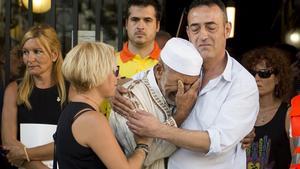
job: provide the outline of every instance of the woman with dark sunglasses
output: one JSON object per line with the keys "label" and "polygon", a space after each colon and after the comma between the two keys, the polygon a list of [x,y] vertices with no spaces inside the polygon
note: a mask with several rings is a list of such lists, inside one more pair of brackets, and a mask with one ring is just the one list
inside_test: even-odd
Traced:
{"label": "woman with dark sunglasses", "polygon": [[270,47],[264,47],[260,48],[254,49],[244,54],[242,61],[243,64],[250,73],[255,77],[259,91],[260,108],[255,125],[256,136],[250,148],[247,149],[247,168],[250,169],[258,168],[263,169],[288,169],[291,159],[288,131],[289,125],[286,121],[288,105],[285,101],[291,89],[291,81],[289,63],[283,52],[276,48]]}

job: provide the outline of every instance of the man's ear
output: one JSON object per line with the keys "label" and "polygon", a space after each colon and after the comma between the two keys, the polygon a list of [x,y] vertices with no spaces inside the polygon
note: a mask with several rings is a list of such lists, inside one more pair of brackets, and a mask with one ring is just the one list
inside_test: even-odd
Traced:
{"label": "man's ear", "polygon": [[129,18],[125,19],[125,29],[128,30],[128,19]]}
{"label": "man's ear", "polygon": [[164,71],[164,66],[162,62],[160,61],[159,63],[154,66],[154,72],[157,79],[160,79],[161,78]]}
{"label": "man's ear", "polygon": [[233,25],[229,22],[228,21],[225,25],[225,35],[226,39],[229,38],[231,32],[232,26]]}
{"label": "man's ear", "polygon": [[186,26],[186,31],[189,41],[191,38],[190,37],[190,33],[189,28],[190,27]]}
{"label": "man's ear", "polygon": [[160,21],[157,21],[156,32],[159,32],[160,28]]}

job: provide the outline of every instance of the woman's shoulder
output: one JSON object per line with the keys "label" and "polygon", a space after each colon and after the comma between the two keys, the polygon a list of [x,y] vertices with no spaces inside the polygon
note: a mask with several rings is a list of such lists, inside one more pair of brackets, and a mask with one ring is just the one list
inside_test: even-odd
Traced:
{"label": "woman's shoulder", "polygon": [[[107,140],[110,137],[107,137],[108,133],[111,135],[113,135],[112,131],[108,122],[105,116],[96,111],[92,110],[91,110],[82,114],[73,122],[72,127],[72,132],[75,138],[80,145],[87,146],[93,149],[94,151],[95,145],[101,145],[103,141]],[[100,139],[102,138],[107,138],[105,139]]]}
{"label": "woman's shoulder", "polygon": [[99,120],[100,117],[101,119],[101,115],[103,116],[105,116],[94,109],[94,108],[87,103],[85,102],[79,101],[72,99],[71,99],[68,104],[67,104],[65,109],[66,109],[70,110],[74,112],[74,120],[84,121],[88,121],[93,122]]}
{"label": "woman's shoulder", "polygon": [[12,103],[16,101],[17,97],[18,87],[18,83],[17,85],[16,81],[12,81],[14,82],[10,82],[7,86],[4,93],[4,100],[9,101],[7,102],[12,102]]}
{"label": "woman's shoulder", "polygon": [[89,123],[97,123],[104,120],[107,121],[106,116],[105,118],[104,114],[94,110],[90,109],[89,110],[81,114],[78,118],[79,119],[85,121]]}
{"label": "woman's shoulder", "polygon": [[17,91],[19,86],[21,83],[23,79],[21,78],[14,80],[9,83],[6,87],[5,91],[9,90],[13,90]]}
{"label": "woman's shoulder", "polygon": [[7,85],[7,86],[5,90],[7,92],[17,91],[18,87],[18,85],[17,81],[13,81],[11,82]]}
{"label": "woman's shoulder", "polygon": [[[76,119],[77,123],[79,123],[85,126],[87,126],[91,128],[98,127],[103,127],[103,124],[108,124],[108,122],[106,118],[103,113],[101,113],[97,111],[90,109],[89,110],[84,112],[85,113],[78,113],[76,116],[75,114]],[[78,115],[80,116],[76,117]]]}
{"label": "woman's shoulder", "polygon": [[95,136],[94,130],[95,131],[102,131],[109,127],[109,124],[105,116],[97,111],[93,110],[90,109],[90,110],[80,114],[77,118],[75,114],[75,121],[73,121],[73,126],[78,127],[84,131],[85,131],[85,135],[87,135],[91,134]]}
{"label": "woman's shoulder", "polygon": [[282,101],[279,106],[278,111],[282,111],[287,112],[288,108],[289,110],[290,104],[288,102],[284,101]]}

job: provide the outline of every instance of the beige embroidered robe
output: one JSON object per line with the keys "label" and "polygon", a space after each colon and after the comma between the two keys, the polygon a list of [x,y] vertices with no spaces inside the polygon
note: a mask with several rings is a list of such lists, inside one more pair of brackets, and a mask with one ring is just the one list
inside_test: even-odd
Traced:
{"label": "beige embroidered robe", "polygon": [[[131,92],[124,96],[133,101],[136,107],[144,110],[151,113],[161,121],[168,125],[172,126],[177,127],[175,122],[171,115],[172,115],[171,110],[168,105],[164,98],[158,96],[162,95],[157,93],[151,88],[146,75],[142,80],[132,80],[123,85]],[[176,150],[176,146],[166,141],[159,139],[154,139],[149,152],[148,156],[145,160],[143,169],[165,169],[164,164],[164,158],[169,156]],[[118,140],[125,152],[127,156],[131,154],[135,150],[136,145],[133,134],[129,129],[126,124],[126,120],[124,117],[113,111],[112,110],[110,117],[110,123]]]}

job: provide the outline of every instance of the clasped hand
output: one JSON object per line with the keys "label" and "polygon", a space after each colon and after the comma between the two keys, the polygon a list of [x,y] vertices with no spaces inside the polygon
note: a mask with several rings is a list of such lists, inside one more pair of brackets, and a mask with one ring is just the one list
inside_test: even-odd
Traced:
{"label": "clasped hand", "polygon": [[24,163],[26,159],[26,156],[24,150],[24,146],[23,144],[19,142],[15,142],[14,144],[6,146],[5,146],[2,148],[8,151],[8,152],[6,156],[7,159],[10,164],[17,167],[21,167]]}

